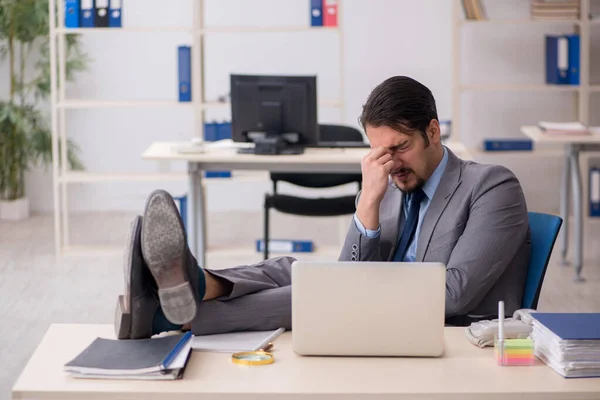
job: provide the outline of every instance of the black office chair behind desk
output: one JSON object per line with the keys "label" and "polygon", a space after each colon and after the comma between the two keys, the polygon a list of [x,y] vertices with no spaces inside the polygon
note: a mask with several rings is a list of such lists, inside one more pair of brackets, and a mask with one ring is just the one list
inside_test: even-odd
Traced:
{"label": "black office chair behind desk", "polygon": [[[351,214],[355,213],[355,201],[356,195],[322,198],[307,198],[277,193],[277,182],[282,181],[299,186],[311,188],[322,188],[333,187],[356,182],[360,191],[363,176],[359,173],[351,173],[347,174],[333,173],[271,173],[270,176],[273,183],[273,194],[265,194],[264,213],[264,259],[269,259],[269,210],[273,208],[283,213],[304,216],[338,216]],[[340,142],[363,142],[362,134],[356,129],[351,127],[338,125],[319,125],[319,133],[320,141],[329,143]]]}

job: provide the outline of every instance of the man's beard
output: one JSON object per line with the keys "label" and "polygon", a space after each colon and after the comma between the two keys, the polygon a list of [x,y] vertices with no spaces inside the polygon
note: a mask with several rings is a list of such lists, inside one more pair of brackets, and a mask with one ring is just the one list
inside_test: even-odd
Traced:
{"label": "man's beard", "polygon": [[425,180],[420,177],[416,177],[417,181],[416,186],[410,190],[404,190],[399,187],[394,178],[395,174],[404,172],[408,171],[412,172],[412,170],[409,170],[402,168],[395,170],[390,174],[391,179],[391,183],[393,187],[399,190],[404,194],[409,194],[419,189],[422,189],[426,183]]}

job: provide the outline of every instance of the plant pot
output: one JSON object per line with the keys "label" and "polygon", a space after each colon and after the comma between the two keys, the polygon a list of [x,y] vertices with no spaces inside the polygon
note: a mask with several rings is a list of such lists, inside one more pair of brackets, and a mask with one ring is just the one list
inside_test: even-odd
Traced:
{"label": "plant pot", "polygon": [[20,199],[8,201],[6,200],[0,200],[0,220],[9,220],[14,221],[21,220],[25,219],[29,217],[29,202],[27,198],[20,198]]}

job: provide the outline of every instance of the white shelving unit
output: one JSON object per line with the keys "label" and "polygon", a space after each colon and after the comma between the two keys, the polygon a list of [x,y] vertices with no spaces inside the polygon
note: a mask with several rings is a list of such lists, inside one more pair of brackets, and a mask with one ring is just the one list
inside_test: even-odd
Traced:
{"label": "white shelving unit", "polygon": [[[540,20],[524,18],[512,19],[465,20],[461,0],[453,0],[453,103],[452,134],[453,140],[460,141],[460,135],[462,131],[461,110],[461,95],[466,91],[531,92],[546,92],[550,93],[571,92],[579,96],[576,101],[579,120],[585,124],[589,124],[590,93],[600,91],[600,85],[590,85],[589,79],[590,75],[590,25],[600,23],[600,21],[596,20],[590,21],[588,17],[590,8],[590,0],[580,0],[580,18],[571,20]],[[461,31],[463,27],[476,25],[482,27],[504,25],[508,28],[512,25],[547,25],[554,26],[559,25],[563,26],[572,24],[580,35],[580,82],[579,86],[565,85],[537,84],[464,84],[461,79],[462,57]],[[469,151],[477,152],[477,149],[469,149]]]}
{"label": "white shelving unit", "polygon": [[[310,27],[308,9],[306,25],[242,26],[205,26],[205,0],[197,0],[193,1],[193,27],[137,27],[107,28],[66,28],[64,24],[64,0],[49,0],[51,88],[51,119],[53,171],[55,250],[57,255],[94,250],[88,246],[72,246],[69,234],[69,222],[68,185],[75,183],[106,182],[126,182],[181,181],[187,179],[187,173],[93,173],[82,171],[69,171],[67,167],[66,153],[66,142],[67,110],[75,109],[122,108],[145,107],[191,107],[194,111],[194,133],[189,135],[204,138],[205,111],[212,107],[231,107],[229,102],[210,102],[205,100],[204,87],[205,73],[204,40],[207,34],[230,33],[243,33],[247,34],[263,32],[270,33],[328,31],[338,32],[339,58],[339,99],[319,99],[319,106],[338,107],[342,120],[344,115],[344,66],[343,1],[338,0],[338,27]],[[129,101],[75,100],[66,98],[66,69],[65,65],[66,35],[70,34],[101,35],[130,32],[167,33],[189,33],[192,38],[192,102],[154,99]],[[139,154],[131,154],[131,157],[139,157]],[[53,21],[58,21],[58,25],[54,25]],[[106,249],[98,246],[97,250]]]}

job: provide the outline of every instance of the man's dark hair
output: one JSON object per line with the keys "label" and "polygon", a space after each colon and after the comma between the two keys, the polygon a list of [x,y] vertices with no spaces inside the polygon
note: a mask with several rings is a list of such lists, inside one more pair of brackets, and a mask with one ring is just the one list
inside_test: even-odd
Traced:
{"label": "man's dark hair", "polygon": [[413,79],[405,76],[394,76],[386,80],[377,86],[369,96],[359,119],[360,123],[365,130],[367,125],[375,127],[387,126],[397,131],[410,134],[418,131],[423,137],[427,147],[429,143],[426,130],[432,119],[438,119],[435,101],[432,93],[427,87]]}

